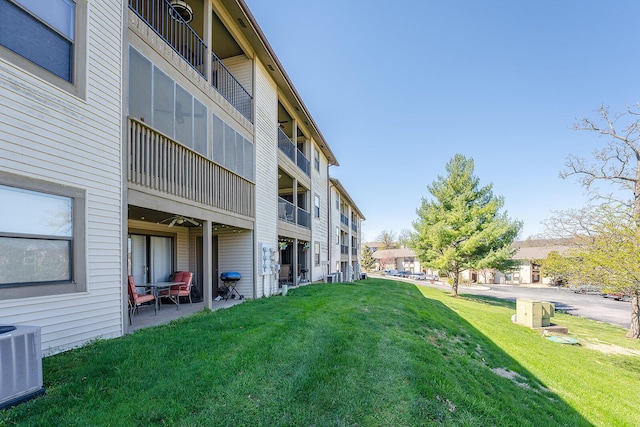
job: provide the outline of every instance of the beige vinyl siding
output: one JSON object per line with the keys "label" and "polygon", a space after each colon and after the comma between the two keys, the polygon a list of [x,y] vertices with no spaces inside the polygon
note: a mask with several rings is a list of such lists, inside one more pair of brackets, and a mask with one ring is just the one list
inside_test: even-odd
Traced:
{"label": "beige vinyl siding", "polygon": [[336,200],[339,196],[339,192],[335,187],[331,186],[330,195],[331,193],[331,202],[329,207],[330,227],[331,227],[330,234],[329,244],[331,256],[331,261],[330,266],[331,272],[335,270],[335,263],[341,259],[340,243],[339,238],[336,232],[336,227],[340,229],[340,211],[335,206]]}
{"label": "beige vinyl siding", "polygon": [[[255,137],[256,159],[256,244],[265,243],[270,245],[277,246],[277,172],[277,93],[275,84],[268,75],[267,70],[258,62],[256,68],[256,91],[255,104],[256,112],[255,123],[256,133]],[[277,291],[277,274],[262,276],[257,276],[257,297],[268,296]]]}
{"label": "beige vinyl siding", "polygon": [[93,339],[114,337],[123,334],[124,312],[122,274],[122,199],[121,138],[122,86],[120,53],[122,29],[122,5],[116,2],[92,2],[88,16],[88,44],[86,100],[82,100],[0,59],[0,96],[3,106],[0,118],[0,170],[19,176],[30,177],[56,184],[69,186],[84,190],[86,198],[85,238],[86,244],[86,292],[4,300],[0,289],[0,324],[25,324],[41,326],[43,354],[48,355],[83,344]]}
{"label": "beige vinyl siding", "polygon": [[253,245],[252,232],[247,231],[240,233],[231,233],[218,236],[218,251],[219,273],[232,271],[241,273],[241,279],[236,286],[237,291],[246,298],[253,298],[253,285],[254,281],[253,270]]}
{"label": "beige vinyl siding", "polygon": [[[312,165],[311,170],[312,175],[311,186],[312,194],[317,194],[320,199],[320,218],[312,217],[312,242],[320,242],[320,256],[321,264],[319,267],[312,263],[311,274],[311,280],[314,281],[324,280],[323,263],[329,262],[329,243],[328,239],[329,227],[329,217],[330,213],[328,203],[328,162],[326,156],[320,151],[320,169],[318,172]],[[335,271],[335,267],[328,264],[328,273]],[[336,262],[332,259],[331,261]]]}
{"label": "beige vinyl siding", "polygon": [[238,56],[229,58],[222,61],[227,68],[250,95],[252,95],[252,61],[245,56]]}

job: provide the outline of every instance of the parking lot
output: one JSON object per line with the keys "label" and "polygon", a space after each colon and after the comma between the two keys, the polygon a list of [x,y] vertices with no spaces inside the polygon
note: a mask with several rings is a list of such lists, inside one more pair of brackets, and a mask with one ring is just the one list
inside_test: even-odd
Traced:
{"label": "parking lot", "polygon": [[[465,294],[485,295],[512,301],[521,298],[540,300],[554,303],[556,310],[560,310],[573,315],[592,319],[628,328],[630,327],[631,305],[629,301],[620,301],[598,295],[581,294],[573,292],[567,288],[538,286],[489,284],[485,285],[470,286],[460,285],[458,290],[460,294]],[[427,280],[411,280],[414,283],[446,290],[451,288],[450,285],[439,282],[432,283]],[[400,280],[410,280],[397,277],[385,276],[389,278]]]}

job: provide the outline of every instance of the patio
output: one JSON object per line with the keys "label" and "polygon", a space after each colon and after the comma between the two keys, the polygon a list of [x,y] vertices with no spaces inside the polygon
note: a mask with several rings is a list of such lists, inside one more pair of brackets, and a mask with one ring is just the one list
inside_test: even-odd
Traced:
{"label": "patio", "polygon": [[[205,302],[200,302],[191,304],[188,302],[179,304],[181,309],[177,310],[175,304],[169,302],[163,301],[156,315],[154,313],[153,305],[142,305],[139,309],[137,313],[132,316],[132,323],[129,327],[128,334],[140,329],[167,323],[175,319],[195,313],[202,310],[205,306]],[[235,299],[213,301],[213,305],[212,310],[216,310],[228,308],[243,302],[245,300]]]}

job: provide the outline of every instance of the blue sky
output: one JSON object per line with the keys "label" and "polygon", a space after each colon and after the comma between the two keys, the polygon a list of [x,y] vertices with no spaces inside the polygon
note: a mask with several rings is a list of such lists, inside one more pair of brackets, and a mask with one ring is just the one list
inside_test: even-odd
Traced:
{"label": "blue sky", "polygon": [[580,117],[597,117],[595,110],[602,104],[617,112],[639,102],[640,64],[638,23],[640,0],[439,0],[397,0],[393,2],[369,0],[245,0],[342,166],[330,168],[330,174],[341,181],[367,219],[363,225],[363,240],[373,241],[382,230],[410,229],[423,197],[430,197],[426,186],[445,173],[445,165],[457,152],[473,158],[481,185],[493,184],[495,194],[503,196],[509,217],[525,221],[521,239],[542,232],[541,221],[551,216],[553,211],[584,206],[588,199],[575,179],[561,180],[558,175],[568,155],[587,156],[607,141],[588,133],[574,131],[573,126]]}

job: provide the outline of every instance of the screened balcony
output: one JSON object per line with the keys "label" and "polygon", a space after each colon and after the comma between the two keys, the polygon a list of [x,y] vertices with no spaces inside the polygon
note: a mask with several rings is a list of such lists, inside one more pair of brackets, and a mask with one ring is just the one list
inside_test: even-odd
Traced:
{"label": "screened balcony", "polygon": [[138,190],[152,194],[159,192],[215,208],[251,217],[255,216],[255,203],[254,186],[251,182],[154,130],[142,122],[129,118],[128,159],[128,181],[130,186],[135,186]]}
{"label": "screened balcony", "polygon": [[[250,93],[238,80],[218,56],[213,51],[196,31],[171,4],[170,0],[129,0],[129,8],[143,21],[204,79],[208,80],[213,87],[239,112],[249,121],[253,123],[252,108],[252,97]],[[206,62],[207,54],[211,49],[211,60]],[[211,70],[207,74],[207,69]]]}

